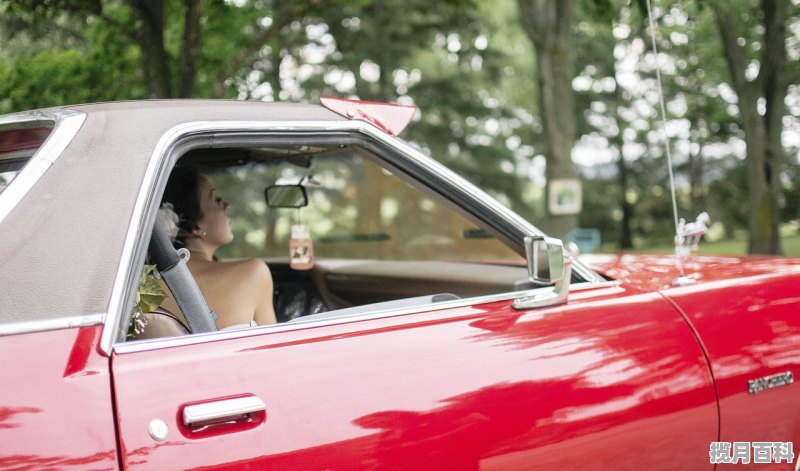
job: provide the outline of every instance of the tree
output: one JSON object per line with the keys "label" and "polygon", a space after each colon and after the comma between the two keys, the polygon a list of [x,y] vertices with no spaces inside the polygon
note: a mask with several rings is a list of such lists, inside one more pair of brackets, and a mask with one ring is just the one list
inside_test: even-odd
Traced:
{"label": "tree", "polygon": [[[624,88],[618,77],[618,59],[613,52],[617,46],[627,47],[627,37],[614,38],[614,25],[627,25],[631,11],[628,7],[599,1],[584,2],[578,22],[579,33],[576,38],[576,57],[578,86],[574,86],[578,108],[584,110],[582,119],[578,118],[578,131],[583,136],[597,137],[607,140],[607,145],[616,155],[616,182],[595,176],[584,180],[585,193],[583,210],[580,216],[581,226],[601,229],[603,240],[616,239],[621,250],[633,249],[633,225],[634,207],[627,197],[634,176],[624,156],[624,145],[623,132],[631,126],[622,116],[621,108],[630,105],[630,94]],[[614,81],[612,88],[605,85],[608,80]],[[618,226],[611,224],[616,219],[620,220]]]}
{"label": "tree", "polygon": [[[759,41],[748,40],[750,31],[743,32],[745,15],[734,16],[732,11],[747,12],[746,5],[733,5],[729,2],[709,2],[714,12],[719,30],[731,83],[738,97],[738,106],[747,149],[747,157],[749,200],[749,233],[748,252],[753,253],[776,254],[781,252],[779,233],[779,211],[780,177],[784,152],[781,140],[787,88],[786,73],[786,25],[788,14],[789,0],[763,0],[756,16],[763,34]],[[754,65],[759,72],[753,78],[749,73]],[[760,50],[756,57],[750,56]]]}
{"label": "tree", "polygon": [[[548,190],[553,179],[575,178],[576,174],[571,157],[576,135],[574,102],[572,86],[573,75],[573,46],[574,42],[573,27],[576,12],[577,0],[518,0],[520,19],[523,29],[535,47],[536,53],[536,71],[538,88],[539,108],[544,134],[544,152],[547,164],[546,173]],[[549,196],[550,191],[545,191],[548,225],[551,233],[562,238],[577,225],[577,215],[555,215],[550,213]]]}
{"label": "tree", "polygon": [[[223,97],[232,83],[231,78],[245,70],[252,70],[259,51],[293,21],[318,9],[319,0],[258,2],[204,2],[200,0],[56,0],[45,2],[34,0],[4,0],[4,21],[8,24],[14,22],[36,31],[46,28],[57,30],[71,29],[85,48],[101,48],[102,44],[92,40],[123,42],[136,46],[139,76],[144,86],[144,96],[125,96],[124,92],[117,98],[183,98],[199,96]],[[82,35],[76,31],[87,26],[93,27],[94,35]],[[5,28],[10,36],[20,34],[20,28]],[[202,77],[198,72],[201,67],[203,71]]]}

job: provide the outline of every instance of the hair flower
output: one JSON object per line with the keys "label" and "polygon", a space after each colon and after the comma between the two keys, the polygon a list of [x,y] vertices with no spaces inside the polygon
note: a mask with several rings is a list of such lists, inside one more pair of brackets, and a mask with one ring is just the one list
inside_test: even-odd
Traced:
{"label": "hair flower", "polygon": [[174,210],[172,203],[164,202],[158,212],[158,221],[164,229],[168,236],[171,242],[174,242],[179,232],[179,228],[178,224],[180,220],[179,216]]}

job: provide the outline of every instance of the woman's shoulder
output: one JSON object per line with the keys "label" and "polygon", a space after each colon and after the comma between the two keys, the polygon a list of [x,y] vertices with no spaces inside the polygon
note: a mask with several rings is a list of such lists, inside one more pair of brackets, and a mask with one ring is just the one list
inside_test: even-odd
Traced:
{"label": "woman's shoulder", "polygon": [[230,276],[249,278],[260,280],[270,278],[269,270],[265,262],[261,260],[253,258],[254,259],[246,259],[231,261],[219,262],[217,267],[219,271]]}

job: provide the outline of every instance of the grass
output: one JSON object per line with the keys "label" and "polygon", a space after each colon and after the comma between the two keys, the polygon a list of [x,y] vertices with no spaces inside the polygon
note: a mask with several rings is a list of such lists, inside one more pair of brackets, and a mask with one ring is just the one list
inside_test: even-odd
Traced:
{"label": "grass", "polygon": [[[740,238],[725,239],[712,242],[704,241],[700,243],[700,249],[695,253],[709,255],[746,255],[747,241],[746,237],[738,237]],[[784,255],[790,257],[800,257],[800,235],[795,234],[782,237],[781,241]],[[674,249],[672,246],[654,246],[643,249],[636,249],[629,252],[635,253],[662,253],[666,254],[673,253]],[[604,244],[597,252],[602,253],[608,253],[619,252],[614,246]]]}

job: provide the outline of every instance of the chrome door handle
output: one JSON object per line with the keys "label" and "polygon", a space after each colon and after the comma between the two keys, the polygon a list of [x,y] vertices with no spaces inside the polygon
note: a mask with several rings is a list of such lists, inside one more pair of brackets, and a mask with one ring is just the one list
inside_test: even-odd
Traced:
{"label": "chrome door handle", "polygon": [[251,414],[265,411],[266,407],[263,401],[259,398],[255,396],[246,396],[237,398],[221,400],[205,403],[186,406],[183,411],[183,422],[186,427],[196,427],[235,420],[248,419]]}

